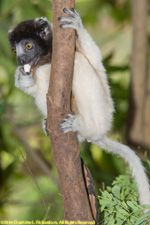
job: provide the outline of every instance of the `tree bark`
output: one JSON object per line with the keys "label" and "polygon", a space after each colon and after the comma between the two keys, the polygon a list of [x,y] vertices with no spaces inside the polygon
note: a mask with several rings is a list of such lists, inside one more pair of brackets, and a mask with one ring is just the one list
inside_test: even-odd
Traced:
{"label": "tree bark", "polygon": [[150,58],[149,61],[149,65],[147,77],[145,85],[145,98],[144,103],[145,101],[144,110],[144,142],[145,144],[143,145],[147,146],[147,147],[150,152]]}
{"label": "tree bark", "polygon": [[72,82],[73,67],[75,46],[75,34],[74,30],[69,28],[65,29],[60,29],[60,24],[57,17],[64,16],[63,12],[63,8],[74,8],[74,0],[53,0],[53,49],[52,62],[50,83],[48,92],[47,96],[48,116],[47,121],[48,123],[47,128],[50,135],[52,152],[56,168],[58,173],[62,197],[64,213],[64,220],[73,221],[94,221],[92,215],[87,194],[83,177],[82,170],[80,155],[80,149],[77,143],[76,136],[72,131],[66,134],[62,134],[59,125],[64,117],[65,118],[67,114],[71,113],[70,108],[70,101]]}
{"label": "tree bark", "polygon": [[132,50],[131,71],[131,87],[130,92],[129,107],[128,126],[127,135],[128,143],[131,144],[148,148],[150,147],[150,111],[149,102],[150,102],[148,82],[150,73],[148,75],[147,68],[147,56],[148,50],[147,52],[148,47],[147,36],[147,29],[148,7],[148,0],[132,0],[132,14],[133,36]]}

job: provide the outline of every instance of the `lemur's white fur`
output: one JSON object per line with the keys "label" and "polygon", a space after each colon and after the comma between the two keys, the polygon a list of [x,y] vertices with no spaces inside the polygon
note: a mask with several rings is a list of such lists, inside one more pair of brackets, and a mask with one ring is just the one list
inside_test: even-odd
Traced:
{"label": "lemur's white fur", "polygon": [[[74,69],[73,78],[72,90],[77,106],[79,113],[76,115],[68,115],[68,117],[62,121],[61,126],[63,132],[67,132],[72,131],[77,133],[79,141],[82,141],[86,139],[91,142],[95,143],[109,152],[114,153],[124,158],[131,168],[133,177],[134,177],[138,187],[139,199],[140,204],[150,204],[150,192],[148,180],[145,172],[140,160],[130,148],[124,145],[114,142],[106,137],[106,133],[110,128],[114,109],[106,74],[104,67],[103,68],[101,53],[99,49],[83,26],[79,15],[76,11],[66,10],[70,17],[63,17],[59,20],[67,23],[60,26],[63,28],[71,27],[75,29],[77,33],[76,44],[77,51],[75,53]],[[33,79],[32,74],[24,76],[21,72],[20,66],[17,69],[15,75],[15,85],[26,93],[34,97],[38,107],[45,116],[47,116],[46,94],[48,90],[50,75],[49,75],[51,66],[50,64],[46,64],[39,67],[36,71],[36,83]]]}

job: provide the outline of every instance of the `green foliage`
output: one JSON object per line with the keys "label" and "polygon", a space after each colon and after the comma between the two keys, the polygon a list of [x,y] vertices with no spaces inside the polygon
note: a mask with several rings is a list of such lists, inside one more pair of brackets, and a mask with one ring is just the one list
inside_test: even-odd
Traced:
{"label": "green foliage", "polygon": [[[41,197],[33,180],[28,177],[24,163],[16,145],[15,142],[19,145],[27,159],[28,163],[40,186],[46,200],[46,204],[50,206],[49,216],[53,221],[62,217],[62,208],[61,197],[59,197],[59,190],[56,184],[43,174],[39,167],[32,160],[27,153],[27,149],[24,144],[20,139],[16,132],[22,133],[28,145],[39,154],[42,159],[51,166],[51,171],[55,173],[50,147],[49,138],[46,138],[42,131],[41,125],[42,121],[41,115],[38,111],[34,104],[33,99],[14,87],[14,74],[17,64],[15,56],[12,54],[7,36],[8,30],[13,28],[17,24],[22,21],[28,19],[45,16],[51,20],[52,16],[52,7],[51,0],[46,0],[42,1],[38,0],[0,0],[0,35],[1,39],[0,44],[0,161],[0,177],[1,181],[0,190],[0,218],[9,220],[14,219],[22,220],[43,219],[45,212],[41,202]],[[76,0],[76,8],[82,18],[84,23],[89,24],[89,28],[93,26],[95,40],[104,35],[105,43],[111,39],[110,34],[107,34],[110,38],[106,40],[104,32],[100,28],[99,23],[106,15],[119,23],[129,19],[129,0],[109,0],[105,1],[99,0]],[[91,172],[95,182],[97,188],[103,180],[108,186],[116,176],[124,171],[124,163],[119,159],[111,155],[106,154],[88,143],[83,144],[84,151],[82,151],[83,157]],[[127,86],[123,86],[121,80],[125,83],[124,78],[124,74],[128,69],[128,65],[124,64],[124,58],[119,66],[111,63],[116,55],[108,52],[104,59],[104,63],[109,75],[111,84],[113,97],[116,103],[115,105],[117,114],[114,124],[113,130],[118,130],[121,134],[127,109],[121,104],[127,105]],[[118,33],[114,31],[113,37],[117,42]],[[118,80],[114,79],[114,74],[120,72]]]}
{"label": "green foliage", "polygon": [[139,205],[138,202],[138,198],[137,189],[134,181],[132,180],[130,175],[119,175],[113,182],[111,188],[109,185],[104,191],[100,190],[101,194],[98,198],[99,198],[100,210],[101,213],[100,218],[100,224],[107,225],[120,225],[124,224],[131,225],[147,225],[149,220],[150,220],[150,211],[149,211],[144,214],[143,211],[146,210],[150,210],[150,204],[149,206]]}
{"label": "green foliage", "polygon": [[85,1],[80,0],[78,1],[77,2],[77,8],[82,9],[81,13],[83,21],[86,22],[94,23],[97,19],[100,14],[98,12],[107,11],[110,16],[118,23],[122,23],[130,20],[131,16],[131,9],[130,11],[131,5],[131,1],[129,0],[107,0],[105,1],[101,0],[97,0],[89,1],[91,0],[86,0],[86,8],[85,5]]}

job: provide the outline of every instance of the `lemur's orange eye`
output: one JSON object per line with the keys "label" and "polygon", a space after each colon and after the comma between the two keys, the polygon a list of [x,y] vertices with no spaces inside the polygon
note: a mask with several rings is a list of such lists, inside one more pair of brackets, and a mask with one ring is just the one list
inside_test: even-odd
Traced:
{"label": "lemur's orange eye", "polygon": [[32,44],[30,43],[26,43],[26,48],[30,50],[31,48],[32,50]]}
{"label": "lemur's orange eye", "polygon": [[16,54],[16,49],[14,49],[12,50],[13,54],[17,55]]}

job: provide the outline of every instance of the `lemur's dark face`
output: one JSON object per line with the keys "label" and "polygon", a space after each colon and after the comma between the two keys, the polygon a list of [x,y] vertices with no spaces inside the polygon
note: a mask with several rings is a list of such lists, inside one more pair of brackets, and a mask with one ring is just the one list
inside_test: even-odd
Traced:
{"label": "lemur's dark face", "polygon": [[37,66],[36,65],[41,57],[44,55],[44,51],[42,49],[36,41],[32,39],[24,39],[19,42],[19,43],[15,45],[15,49],[13,51],[16,56],[17,60],[19,65],[22,66],[26,64],[30,64],[31,67]]}
{"label": "lemur's dark face", "polygon": [[8,36],[12,49],[13,52],[16,56],[19,65],[22,66],[26,64],[30,64],[31,67],[35,67],[38,63],[44,61],[45,57],[49,57],[49,59],[50,59],[52,51],[52,31],[50,23],[44,18],[35,18],[37,19],[24,21],[17,26],[11,31],[10,31]]}

